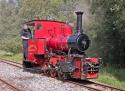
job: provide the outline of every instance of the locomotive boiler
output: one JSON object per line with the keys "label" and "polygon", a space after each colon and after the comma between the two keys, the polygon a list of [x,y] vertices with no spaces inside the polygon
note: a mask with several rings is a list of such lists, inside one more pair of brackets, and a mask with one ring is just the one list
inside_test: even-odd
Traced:
{"label": "locomotive boiler", "polygon": [[86,51],[89,47],[90,43],[89,37],[84,33],[82,26],[82,18],[83,12],[76,12],[77,17],[77,21],[75,34],[73,34],[73,30],[71,26],[64,22],[48,20],[35,20],[29,21],[24,24],[26,24],[31,28],[33,29],[33,38],[28,40],[28,61],[26,64],[23,60],[23,64],[26,68],[28,67],[39,66],[44,73],[45,74],[49,75],[52,77],[57,77],[60,79],[65,79],[72,78],[79,79],[83,80],[93,78],[98,78],[99,68],[100,59],[98,58],[88,58],[85,53],[85,49]]}

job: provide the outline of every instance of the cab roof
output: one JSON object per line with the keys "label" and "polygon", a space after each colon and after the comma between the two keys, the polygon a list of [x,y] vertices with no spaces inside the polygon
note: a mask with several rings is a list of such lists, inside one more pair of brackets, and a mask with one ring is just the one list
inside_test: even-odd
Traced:
{"label": "cab roof", "polygon": [[52,20],[33,20],[29,21],[22,23],[30,26],[34,26],[35,21],[36,22],[40,22],[41,21],[42,22],[43,21],[56,22],[66,24],[65,22]]}

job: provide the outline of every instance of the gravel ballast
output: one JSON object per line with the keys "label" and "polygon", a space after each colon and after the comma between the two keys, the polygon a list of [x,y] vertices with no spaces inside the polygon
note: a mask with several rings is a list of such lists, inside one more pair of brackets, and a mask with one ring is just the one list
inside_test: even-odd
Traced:
{"label": "gravel ballast", "polygon": [[[21,88],[26,91],[89,91],[89,90],[83,87],[81,87],[77,85],[71,83],[59,81],[59,80],[49,77],[40,75],[41,74],[34,74],[30,72],[24,71],[23,70],[23,69],[18,68],[5,63],[0,62],[0,78],[7,80],[8,80],[13,83],[17,86],[19,86],[19,88]],[[5,89],[4,91],[6,91]]]}

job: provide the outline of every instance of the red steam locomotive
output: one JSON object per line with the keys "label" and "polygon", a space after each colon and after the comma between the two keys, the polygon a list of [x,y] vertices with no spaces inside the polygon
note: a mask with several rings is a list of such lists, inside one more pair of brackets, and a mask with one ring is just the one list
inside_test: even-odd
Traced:
{"label": "red steam locomotive", "polygon": [[27,22],[25,24],[31,27],[33,27],[34,31],[33,32],[33,38],[28,40],[28,64],[23,63],[24,67],[32,67],[34,63],[35,64],[39,66],[45,74],[49,75],[52,77],[58,77],[59,79],[63,79],[72,78],[79,79],[83,80],[93,78],[98,78],[100,59],[98,58],[87,58],[85,54],[85,50],[87,50],[90,44],[90,41],[87,35],[83,33],[82,24],[82,16],[83,12],[76,12],[77,16],[77,20],[76,33],[74,34],[71,26],[63,22],[58,21],[42,20],[35,20]]}

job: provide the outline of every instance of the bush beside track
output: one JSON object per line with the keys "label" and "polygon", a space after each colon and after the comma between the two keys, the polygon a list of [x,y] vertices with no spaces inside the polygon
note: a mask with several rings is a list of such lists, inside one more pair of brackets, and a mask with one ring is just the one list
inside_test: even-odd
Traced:
{"label": "bush beside track", "polygon": [[15,54],[11,52],[1,51],[0,49],[0,58],[4,58],[9,60],[13,60],[13,61],[18,63],[22,63],[22,53]]}
{"label": "bush beside track", "polygon": [[110,67],[101,67],[100,72],[99,78],[97,79],[93,79],[99,82],[111,85],[114,87],[120,88],[125,90],[125,69],[123,68],[119,68],[112,66],[108,66]]}

